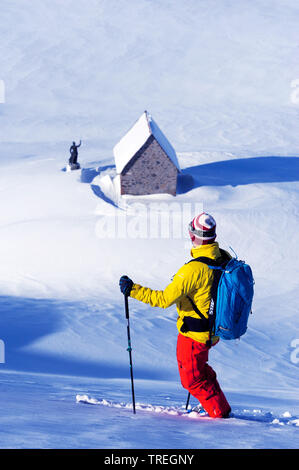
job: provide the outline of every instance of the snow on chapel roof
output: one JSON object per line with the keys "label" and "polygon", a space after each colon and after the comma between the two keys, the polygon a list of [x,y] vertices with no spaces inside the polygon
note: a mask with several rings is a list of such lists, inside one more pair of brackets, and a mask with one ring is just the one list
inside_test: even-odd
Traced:
{"label": "snow on chapel roof", "polygon": [[120,174],[127,164],[146,142],[152,134],[173,163],[180,172],[180,169],[176,153],[173,147],[154,121],[149,113],[145,111],[133,126],[113,148],[117,173]]}

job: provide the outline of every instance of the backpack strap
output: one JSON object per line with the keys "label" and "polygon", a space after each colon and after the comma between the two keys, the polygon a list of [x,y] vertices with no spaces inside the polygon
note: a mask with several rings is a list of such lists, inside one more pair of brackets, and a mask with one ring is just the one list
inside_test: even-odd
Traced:
{"label": "backpack strap", "polygon": [[209,318],[205,317],[200,311],[189,295],[185,296],[187,297],[191,304],[193,309],[197,314],[200,318],[196,318],[189,316],[185,316],[183,320],[183,324],[181,328],[181,332],[186,333],[189,331],[202,332],[208,331],[209,329]]}
{"label": "backpack strap", "polygon": [[220,248],[220,252],[221,256],[216,259],[214,259],[206,257],[200,257],[191,259],[188,263],[196,261],[203,262],[203,263],[216,269],[224,269],[226,265],[231,258],[229,254],[224,250]]}
{"label": "backpack strap", "polygon": [[209,339],[206,343],[207,347],[211,347],[212,334],[214,326],[216,314],[216,309],[218,286],[222,273],[230,257],[224,250],[220,250],[222,256],[216,260],[205,257],[199,257],[191,260],[188,262],[192,262],[196,261],[205,263],[214,270],[214,276],[211,291],[211,299],[207,318],[203,315],[189,296],[187,297],[191,304],[193,309],[200,318],[196,318],[188,316],[185,316],[183,320],[183,324],[181,328],[181,333],[187,333],[188,331],[201,332],[209,331]]}
{"label": "backpack strap", "polygon": [[209,314],[209,339],[206,343],[207,347],[211,347],[212,343],[212,335],[214,327],[216,316],[217,295],[219,282],[222,275],[222,268],[217,268],[214,272],[214,277],[211,290],[211,298],[208,315]]}

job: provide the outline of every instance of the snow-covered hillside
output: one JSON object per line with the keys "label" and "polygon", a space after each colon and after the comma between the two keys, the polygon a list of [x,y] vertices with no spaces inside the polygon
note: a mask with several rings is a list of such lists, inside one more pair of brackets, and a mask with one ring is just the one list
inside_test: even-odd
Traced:
{"label": "snow-covered hillside", "polygon": [[[0,215],[0,336],[5,346],[5,364],[0,364],[1,395],[0,406],[1,447],[199,448],[203,447],[292,448],[297,447],[299,410],[298,393],[298,269],[296,260],[299,226],[299,162],[298,105],[294,99],[292,84],[299,76],[297,56],[299,8],[296,1],[261,0],[233,2],[205,1],[91,0],[40,1],[10,0],[2,3],[0,62],[1,79],[5,82],[6,102],[0,105],[0,192],[2,201]],[[176,361],[176,312],[174,306],[164,311],[129,300],[137,401],[172,413],[145,413],[143,404],[135,416],[118,403],[131,401],[123,299],[118,286],[119,276],[127,273],[134,281],[162,290],[181,265],[190,259],[190,243],[186,232],[189,221],[202,207],[216,218],[219,243],[226,249],[232,248],[252,266],[255,278],[255,300],[247,334],[238,342],[221,342],[209,356],[236,416],[228,421],[194,420],[175,414],[187,398],[179,383]],[[150,112],[177,151],[182,174],[177,197],[163,196],[119,198],[109,183],[115,175],[112,148],[146,108]],[[64,172],[71,140],[84,140],[79,150],[80,171]],[[88,407],[76,400],[76,395],[108,400],[108,406]]]}
{"label": "snow-covered hillside", "polygon": [[294,0],[258,0],[246,1],[190,0],[186,2],[166,0],[89,0],[87,9],[85,0],[31,0],[3,0],[1,10],[0,78],[6,83],[6,106],[2,108],[1,141],[38,142],[68,141],[81,136],[89,141],[99,140],[98,152],[109,151],[145,108],[150,111],[168,135],[178,151],[211,150],[218,149],[237,152],[260,154],[295,154],[299,141],[297,129],[298,107],[292,103],[292,81],[298,78],[298,3]]}

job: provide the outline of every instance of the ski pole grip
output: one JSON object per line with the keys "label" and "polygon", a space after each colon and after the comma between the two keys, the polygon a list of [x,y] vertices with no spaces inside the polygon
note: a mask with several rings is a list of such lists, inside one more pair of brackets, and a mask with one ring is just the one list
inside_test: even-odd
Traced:
{"label": "ski pole grip", "polygon": [[124,295],[125,303],[125,311],[126,319],[129,319],[129,313],[128,300],[128,296],[126,295]]}

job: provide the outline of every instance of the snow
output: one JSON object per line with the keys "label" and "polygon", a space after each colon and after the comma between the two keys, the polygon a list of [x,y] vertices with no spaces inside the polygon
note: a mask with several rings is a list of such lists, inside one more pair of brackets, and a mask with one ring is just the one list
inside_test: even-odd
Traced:
{"label": "snow", "polygon": [[[0,103],[0,234],[0,346],[6,363],[0,363],[0,447],[5,448],[203,449],[213,448],[290,449],[298,448],[299,403],[298,394],[298,303],[299,163],[298,104],[294,98],[298,76],[297,50],[299,4],[294,0],[273,0],[270,10],[266,0],[231,2],[152,2],[147,0],[117,1],[49,0],[12,0],[2,4],[0,67],[5,88],[5,103]],[[188,393],[180,385],[176,361],[176,309],[158,310],[129,299],[137,414],[132,413],[124,302],[118,286],[119,277],[126,273],[136,282],[158,289],[165,287],[179,267],[191,258],[187,223],[201,207],[216,218],[218,241],[225,250],[231,248],[252,267],[255,279],[255,298],[247,334],[238,341],[222,341],[211,351],[209,360],[232,407],[233,417],[224,421],[182,414]],[[160,195],[121,198],[118,191],[113,146],[145,108],[152,112],[176,149],[181,169],[178,196]],[[80,171],[65,172],[70,142],[82,138],[79,154]]]}
{"label": "snow", "polygon": [[138,151],[147,141],[152,134],[176,167],[180,169],[176,153],[174,149],[151,116],[146,110],[130,129],[114,147],[113,152],[114,151],[116,170],[119,175],[125,167]]}

